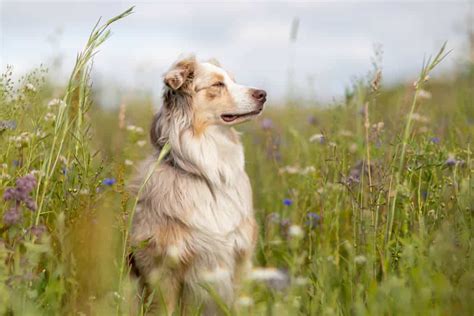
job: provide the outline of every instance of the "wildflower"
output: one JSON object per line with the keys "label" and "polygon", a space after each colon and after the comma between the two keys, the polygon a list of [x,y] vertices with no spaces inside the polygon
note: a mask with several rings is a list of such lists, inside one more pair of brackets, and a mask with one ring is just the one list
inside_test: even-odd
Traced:
{"label": "wildflower", "polygon": [[253,299],[247,296],[242,296],[238,298],[236,304],[242,307],[247,307],[252,306],[254,302]]}
{"label": "wildflower", "polygon": [[58,105],[63,105],[63,104],[65,105],[64,101],[63,101],[60,99],[55,98],[55,99],[50,100],[47,105],[48,108],[51,108]]}
{"label": "wildflower", "polygon": [[415,112],[416,113],[412,113],[411,118],[414,122],[415,121],[422,123],[427,123],[429,122],[429,118],[420,114]]}
{"label": "wildflower", "polygon": [[464,165],[465,162],[463,160],[459,160],[454,157],[454,155],[450,154],[445,162],[445,165],[452,167],[458,165]]}
{"label": "wildflower", "polygon": [[58,157],[58,158],[61,163],[65,165],[69,164],[68,163],[67,158],[65,156],[61,155]]}
{"label": "wildflower", "polygon": [[374,77],[372,81],[371,80],[371,85],[372,91],[377,91],[379,89],[381,80],[382,80],[382,71],[379,69],[377,69],[374,75]]}
{"label": "wildflower", "polygon": [[428,195],[428,191],[424,190],[422,190],[421,193],[422,199],[425,200],[427,199]]}
{"label": "wildflower", "polygon": [[422,99],[431,99],[432,95],[430,92],[422,89],[421,88],[418,92],[418,97]]}
{"label": "wildflower", "polygon": [[309,279],[305,277],[299,276],[295,278],[295,284],[299,286],[303,286],[309,283]]}
{"label": "wildflower", "polygon": [[13,120],[9,120],[5,121],[6,120],[0,120],[0,131],[8,130],[6,129],[12,130],[16,129],[17,123],[17,122]]}
{"label": "wildflower", "polygon": [[291,174],[296,174],[301,170],[298,167],[294,166],[286,166],[279,169],[279,171],[280,174],[286,173]]}
{"label": "wildflower", "polygon": [[358,147],[356,143],[352,143],[349,147],[349,151],[350,153],[354,153],[356,152]]}
{"label": "wildflower", "polygon": [[280,291],[286,289],[290,284],[290,279],[287,271],[282,269],[270,268],[256,268],[251,271],[250,275],[250,279],[259,282],[264,282],[271,288],[275,290],[279,290]]}
{"label": "wildflower", "polygon": [[289,206],[290,206],[294,203],[293,202],[291,199],[287,198],[286,197],[283,201],[284,205]]}
{"label": "wildflower", "polygon": [[22,201],[29,210],[36,211],[36,205],[34,201],[30,196],[31,191],[36,187],[36,179],[31,173],[25,176],[16,180],[16,187],[10,187],[5,190],[3,197],[5,201],[14,201],[17,205]]}
{"label": "wildflower", "polygon": [[33,84],[29,83],[28,82],[25,86],[25,89],[31,91],[31,92],[35,92],[37,91],[35,86]]}
{"label": "wildflower", "polygon": [[56,119],[56,115],[50,112],[49,112],[45,115],[44,119],[45,121],[50,122],[55,121]]}
{"label": "wildflower", "polygon": [[127,125],[126,129],[129,131],[134,132],[136,130],[136,126],[132,125]]}
{"label": "wildflower", "polygon": [[269,214],[268,214],[266,218],[267,221],[271,223],[279,223],[281,218],[280,215],[280,214],[273,212]]}
{"label": "wildflower", "polygon": [[304,236],[304,233],[302,229],[299,225],[291,225],[288,230],[288,235],[291,237],[296,238],[300,238]]}
{"label": "wildflower", "polygon": [[30,228],[30,231],[32,235],[39,239],[46,231],[46,226],[41,224],[37,225],[35,225]]}
{"label": "wildflower", "polygon": [[9,139],[9,141],[15,143],[15,146],[18,148],[26,147],[29,143],[31,139],[31,135],[27,132],[23,132],[18,136],[11,136]]}
{"label": "wildflower", "polygon": [[35,136],[39,138],[42,138],[46,137],[47,134],[41,130],[37,130],[35,133]]}
{"label": "wildflower", "polygon": [[273,128],[273,121],[269,118],[264,118],[261,122],[261,128],[264,130],[269,130]]}
{"label": "wildflower", "polygon": [[359,183],[362,173],[368,174],[369,168],[372,174],[374,166],[371,163],[368,167],[366,163],[366,162],[362,160],[361,160],[354,166],[353,166],[349,172],[349,174],[344,180],[345,184],[351,185],[355,183]]}
{"label": "wildflower", "polygon": [[137,141],[136,144],[140,147],[142,147],[146,145],[146,141],[144,140],[139,140],[141,141]]}
{"label": "wildflower", "polygon": [[316,134],[312,135],[309,139],[310,142],[320,142],[318,143],[323,144],[325,142],[325,138],[323,134]]}
{"label": "wildflower", "polygon": [[5,225],[9,226],[17,224],[20,221],[21,217],[21,213],[19,208],[15,207],[12,208],[4,213],[3,220],[5,224]]}
{"label": "wildflower", "polygon": [[307,221],[306,223],[309,228],[315,228],[319,225],[321,218],[321,216],[315,213],[311,212],[309,213],[308,213],[306,217],[307,217]]}
{"label": "wildflower", "polygon": [[376,132],[378,133],[382,131],[384,127],[384,122],[382,121],[377,123],[376,123],[372,125],[372,129]]}
{"label": "wildflower", "polygon": [[425,126],[421,126],[419,130],[420,133],[426,133],[430,130]]}
{"label": "wildflower", "polygon": [[130,166],[132,166],[134,164],[133,161],[127,159],[124,161],[125,165]]}
{"label": "wildflower", "polygon": [[436,137],[432,137],[430,140],[431,142],[435,144],[439,144],[441,140],[439,139],[441,138]]}
{"label": "wildflower", "polygon": [[298,172],[301,173],[299,174],[305,175],[309,173],[312,173],[316,171],[315,167],[313,166],[308,166]]}
{"label": "wildflower", "polygon": [[367,259],[366,257],[362,255],[359,255],[354,258],[354,262],[358,265],[362,265],[366,263]]}
{"label": "wildflower", "polygon": [[140,127],[133,125],[128,125],[126,128],[128,131],[139,134],[143,134],[144,131],[142,127]]}
{"label": "wildflower", "polygon": [[114,178],[106,178],[102,181],[102,185],[103,184],[107,186],[111,186],[116,183],[116,179]]}
{"label": "wildflower", "polygon": [[347,130],[341,130],[339,133],[340,136],[347,137],[352,137],[353,135],[353,133],[351,131]]}
{"label": "wildflower", "polygon": [[35,201],[31,198],[27,198],[24,202],[26,207],[30,210],[32,211],[36,211],[37,208],[36,205]]}
{"label": "wildflower", "polygon": [[308,124],[312,125],[316,125],[318,124],[318,120],[314,115],[310,115],[307,120]]}

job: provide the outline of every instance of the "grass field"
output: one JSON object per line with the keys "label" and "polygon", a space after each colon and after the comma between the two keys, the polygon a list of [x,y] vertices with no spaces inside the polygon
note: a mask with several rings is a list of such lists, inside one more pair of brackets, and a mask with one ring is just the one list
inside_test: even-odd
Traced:
{"label": "grass field", "polygon": [[[474,315],[473,193],[474,189],[472,147],[474,132],[474,65],[467,64],[447,76],[438,74],[431,79],[429,74],[448,52],[444,49],[425,62],[419,78],[405,85],[384,88],[377,62],[367,76],[355,81],[344,101],[325,107],[304,106],[296,99],[285,105],[269,104],[260,119],[238,127],[245,145],[246,167],[253,185],[255,209],[260,231],[254,262],[256,269],[239,294],[234,308],[222,306],[223,314],[252,315]],[[135,197],[128,194],[126,185],[139,161],[151,152],[147,130],[157,106],[148,100],[127,100],[118,109],[104,110],[94,99],[94,90],[90,83],[91,58],[107,37],[109,24],[125,16],[128,12],[95,29],[71,73],[70,80],[61,87],[50,85],[46,71],[40,68],[14,83],[10,69],[6,69],[0,80],[0,192],[2,196],[0,234],[0,315],[129,315],[135,286],[127,277],[129,215],[134,212]]]}

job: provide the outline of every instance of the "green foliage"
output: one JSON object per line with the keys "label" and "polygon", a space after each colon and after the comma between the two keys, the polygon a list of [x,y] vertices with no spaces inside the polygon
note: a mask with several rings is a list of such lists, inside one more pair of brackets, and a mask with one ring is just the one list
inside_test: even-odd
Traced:
{"label": "green foliage", "polygon": [[[254,263],[257,268],[243,285],[235,307],[226,307],[212,288],[207,288],[225,314],[250,315],[472,315],[474,295],[473,228],[473,186],[472,139],[474,135],[474,121],[472,84],[473,66],[453,75],[453,80],[433,80],[426,76],[444,55],[442,49],[436,58],[426,63],[416,85],[383,88],[377,62],[370,75],[355,82],[343,103],[324,108],[268,105],[262,118],[239,127],[246,152],[246,167],[253,185],[256,214],[260,229],[259,240]],[[129,220],[137,203],[124,188],[139,161],[152,152],[144,133],[155,110],[147,100],[128,100],[119,109],[106,111],[94,104],[89,79],[91,58],[109,34],[108,28],[111,23],[129,14],[129,10],[94,30],[62,93],[47,83],[45,69],[40,69],[14,83],[11,79],[12,69],[7,69],[0,79],[0,190],[2,194],[0,240],[0,314],[38,315],[91,314],[97,315],[132,314],[136,285],[127,278],[126,254],[129,250],[128,240]],[[28,173],[36,178],[35,188],[21,199],[3,199]],[[8,224],[6,218],[12,208],[23,216]],[[26,203],[30,197],[36,205],[31,211]],[[150,307],[142,302],[142,312]]]}

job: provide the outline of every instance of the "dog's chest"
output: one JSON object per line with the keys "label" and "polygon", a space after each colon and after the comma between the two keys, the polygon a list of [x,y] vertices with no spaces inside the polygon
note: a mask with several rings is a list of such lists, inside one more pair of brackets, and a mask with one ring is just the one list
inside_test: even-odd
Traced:
{"label": "dog's chest", "polygon": [[197,206],[190,219],[191,225],[210,233],[220,236],[231,236],[246,219],[253,216],[251,187],[247,176],[243,170],[241,173],[237,175],[231,183],[219,186],[213,186],[210,190],[210,194],[200,196],[195,206]]}

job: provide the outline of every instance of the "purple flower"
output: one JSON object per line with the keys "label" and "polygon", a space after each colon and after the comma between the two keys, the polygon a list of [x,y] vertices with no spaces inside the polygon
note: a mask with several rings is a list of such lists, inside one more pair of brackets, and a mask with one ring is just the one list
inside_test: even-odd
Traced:
{"label": "purple flower", "polygon": [[16,200],[17,198],[16,189],[10,187],[5,190],[3,197],[5,201],[12,200]]}
{"label": "purple flower", "polygon": [[[15,209],[21,214],[18,206],[22,201],[29,210],[36,211],[36,205],[30,194],[34,189],[37,185],[35,177],[31,174],[29,174],[16,180],[16,187],[10,187],[6,189],[3,195],[3,199],[6,201],[11,201],[15,203]],[[10,219],[14,218],[14,214],[12,213],[6,217]],[[4,218],[5,222],[9,221]]]}
{"label": "purple flower", "polygon": [[269,214],[268,214],[266,218],[267,222],[272,223],[279,223],[281,218],[280,214],[273,212]]}
{"label": "purple flower", "polygon": [[315,213],[311,212],[309,213],[308,213],[306,217],[307,217],[306,225],[310,228],[315,228],[319,225],[321,220],[321,216]]}
{"label": "purple flower", "polygon": [[5,224],[5,225],[10,226],[16,224],[20,221],[22,215],[19,208],[17,207],[13,207],[6,212],[4,213],[3,220]]}
{"label": "purple flower", "polygon": [[17,189],[22,191],[25,192],[30,193],[36,186],[36,181],[35,177],[31,174],[29,174],[16,180]]}
{"label": "purple flower", "polygon": [[318,124],[318,120],[314,115],[310,115],[307,120],[308,124],[312,125],[316,125]]}
{"label": "purple flower", "polygon": [[287,237],[288,229],[290,226],[291,225],[291,221],[289,219],[285,218],[286,219],[282,219],[280,223],[280,228],[281,232],[284,237]]}
{"label": "purple flower", "polygon": [[287,206],[291,206],[293,203],[293,201],[291,199],[287,198],[286,197],[283,201],[283,204]]}
{"label": "purple flower", "polygon": [[273,123],[272,119],[268,118],[264,118],[261,122],[261,128],[264,130],[269,130],[273,128]]}
{"label": "purple flower", "polygon": [[37,207],[35,201],[30,197],[28,197],[24,202],[26,207],[30,210],[32,211],[36,211]]}
{"label": "purple flower", "polygon": [[445,162],[446,165],[450,167],[454,166],[456,165],[458,161],[453,157],[448,157],[448,158]]}
{"label": "purple flower", "polygon": [[39,239],[46,231],[46,226],[41,224],[37,225],[35,225],[30,228],[30,231],[32,235]]}
{"label": "purple flower", "polygon": [[111,186],[116,183],[116,179],[114,178],[105,178],[102,182],[102,184],[107,186]]}
{"label": "purple flower", "polygon": [[440,142],[440,138],[436,137],[434,137],[430,139],[431,142],[435,144],[439,144]]}

